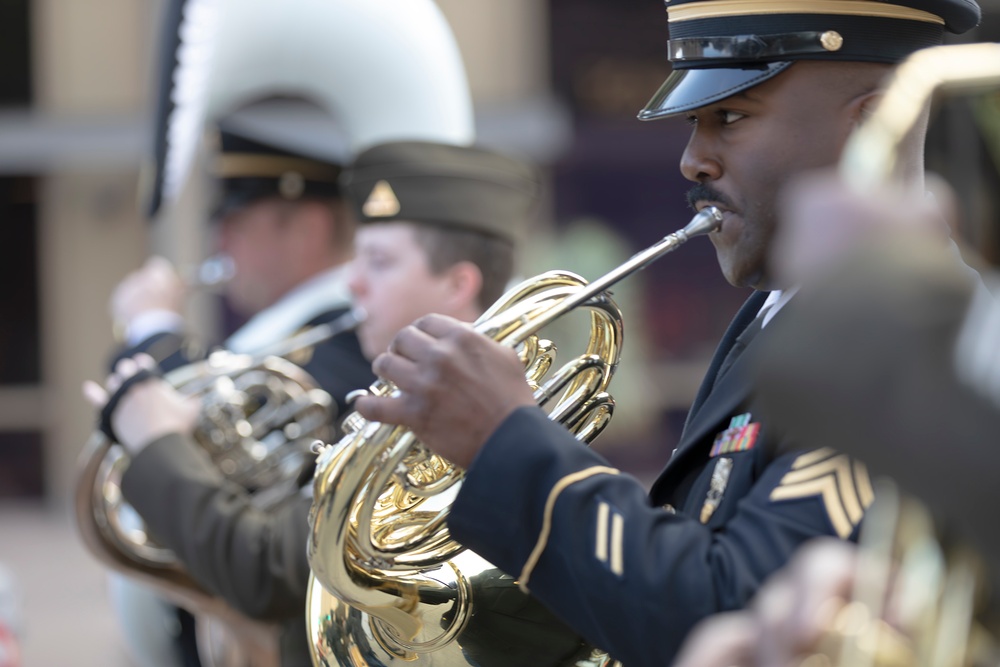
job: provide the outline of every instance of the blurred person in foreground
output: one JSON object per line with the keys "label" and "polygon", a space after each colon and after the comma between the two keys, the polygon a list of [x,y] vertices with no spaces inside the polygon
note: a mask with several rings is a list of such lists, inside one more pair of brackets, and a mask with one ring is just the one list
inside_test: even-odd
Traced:
{"label": "blurred person in foreground", "polygon": [[[721,229],[711,234],[723,274],[734,285],[755,290],[723,339],[692,408],[678,446],[650,493],[545,417],[534,401],[515,353],[445,317],[429,316],[404,329],[372,367],[402,391],[397,397],[359,397],[355,407],[366,419],[408,426],[425,445],[468,471],[447,522],[453,537],[511,575],[581,635],[630,667],[670,663],[690,629],[708,615],[745,606],[766,578],[785,564],[800,545],[820,535],[854,540],[873,493],[864,466],[836,451],[822,448],[809,434],[789,440],[760,414],[746,356],[800,300],[767,259],[777,224],[777,192],[796,172],[836,164],[847,137],[881,95],[884,78],[908,53],[940,42],[945,30],[964,33],[980,20],[976,4],[955,0],[913,3],[779,3],[706,1],[669,3],[670,53],[675,71],[640,117],[684,116],[694,128],[679,167],[695,185],[688,197],[695,209],[716,205],[725,215]],[[904,177],[912,187],[923,187],[923,128],[908,138],[901,155]]]}
{"label": "blurred person in foreground", "polygon": [[[361,225],[356,259],[345,275],[367,317],[357,332],[363,348],[370,356],[382,351],[402,324],[432,311],[471,321],[502,292],[513,271],[515,241],[520,235],[538,189],[531,168],[485,149],[424,142],[395,142],[376,146],[359,155],[343,179]],[[284,622],[289,629],[282,638],[282,666],[311,664],[304,619],[309,569],[306,553],[311,486],[290,502],[271,509],[256,507],[248,491],[225,481],[190,437],[199,408],[159,379],[151,378],[132,384],[121,397],[111,419],[118,439],[133,458],[122,480],[123,495],[147,523],[151,532],[177,554],[195,579],[250,617]],[[107,383],[107,391],[114,393],[126,380],[154,363],[147,354],[121,360]],[[92,384],[87,392],[97,404],[105,404],[104,390]]]}
{"label": "blurred person in foreground", "polygon": [[[827,425],[816,440],[862,457],[874,472],[893,476],[905,490],[918,496],[1000,565],[1000,542],[981,496],[992,483],[979,475],[993,468],[1000,409],[1000,273],[972,255],[979,273],[963,262],[947,237],[948,221],[956,218],[953,193],[943,185],[935,198],[890,189],[864,194],[853,193],[830,175],[818,175],[801,181],[788,196],[789,220],[806,220],[802,213],[813,213],[809,227],[846,217],[854,221],[837,240],[801,224],[790,224],[776,259],[787,274],[801,277],[803,307],[761,350],[761,395],[766,409],[791,435],[802,434],[817,422]],[[824,355],[807,355],[806,348],[823,348]],[[943,211],[937,211],[935,200],[943,202]],[[851,381],[861,375],[866,382]]]}

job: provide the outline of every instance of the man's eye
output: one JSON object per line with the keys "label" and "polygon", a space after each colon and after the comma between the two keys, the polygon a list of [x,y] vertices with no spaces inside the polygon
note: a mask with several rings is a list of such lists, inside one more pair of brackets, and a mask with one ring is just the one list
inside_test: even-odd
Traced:
{"label": "man's eye", "polygon": [[693,126],[697,125],[698,119],[697,121],[697,117],[693,115],[690,115],[685,117],[685,122],[689,125]]}
{"label": "man's eye", "polygon": [[735,122],[745,117],[746,115],[742,113],[733,111],[720,111],[720,117],[723,123],[727,125]]}

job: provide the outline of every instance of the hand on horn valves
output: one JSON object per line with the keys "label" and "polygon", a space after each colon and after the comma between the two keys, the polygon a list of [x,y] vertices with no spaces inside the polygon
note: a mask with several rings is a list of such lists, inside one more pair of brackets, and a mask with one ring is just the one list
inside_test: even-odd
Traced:
{"label": "hand on horn valves", "polygon": [[[130,386],[119,400],[111,417],[111,423],[118,440],[133,456],[159,438],[172,433],[189,433],[193,431],[201,408],[197,400],[184,396],[159,377],[152,376]],[[148,354],[138,354],[131,358],[120,359],[103,386],[90,380],[83,383],[83,396],[97,409],[103,408],[113,394],[121,387],[123,383],[141,370],[154,370],[155,362]]]}
{"label": "hand on horn valves", "polygon": [[458,466],[467,469],[490,436],[510,414],[521,406],[535,406],[533,394],[525,379],[523,365],[514,351],[476,332],[466,323],[441,315],[428,315],[399,331],[387,350],[373,361],[373,370],[378,376],[395,384],[399,393],[388,397],[364,396],[356,400],[355,408],[366,419],[408,427],[431,450]]}

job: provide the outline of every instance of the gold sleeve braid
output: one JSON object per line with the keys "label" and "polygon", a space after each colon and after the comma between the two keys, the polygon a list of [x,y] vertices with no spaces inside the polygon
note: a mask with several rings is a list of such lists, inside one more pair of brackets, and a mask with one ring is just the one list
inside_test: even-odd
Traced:
{"label": "gold sleeve braid", "polygon": [[562,478],[554,485],[550,491],[544,508],[543,523],[535,546],[524,565],[518,578],[518,587],[525,594],[529,594],[528,583],[530,576],[546,546],[551,532],[552,515],[556,501],[562,492],[570,486],[578,482],[599,474],[605,474],[616,475],[620,474],[620,470],[606,466],[595,466],[571,474]]}

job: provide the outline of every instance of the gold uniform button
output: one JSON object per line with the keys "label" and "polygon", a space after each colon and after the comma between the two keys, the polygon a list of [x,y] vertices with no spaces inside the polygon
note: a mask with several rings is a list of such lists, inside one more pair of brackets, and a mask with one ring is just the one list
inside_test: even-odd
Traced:
{"label": "gold uniform button", "polygon": [[843,46],[843,37],[838,32],[830,30],[823,33],[820,37],[820,41],[823,48],[829,51],[837,51]]}
{"label": "gold uniform button", "polygon": [[663,510],[670,514],[676,514],[676,510],[671,504],[667,503],[662,506]]}

